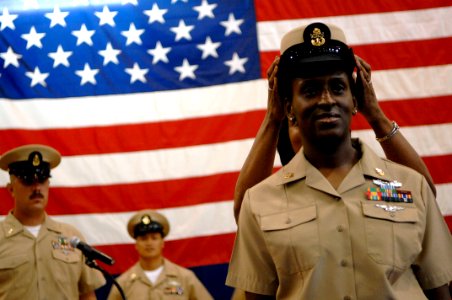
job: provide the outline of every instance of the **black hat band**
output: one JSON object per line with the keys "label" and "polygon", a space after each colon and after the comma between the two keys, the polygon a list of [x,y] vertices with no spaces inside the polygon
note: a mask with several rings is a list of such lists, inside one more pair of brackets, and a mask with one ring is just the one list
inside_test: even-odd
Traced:
{"label": "black hat band", "polygon": [[145,235],[148,233],[158,232],[159,233],[163,236],[163,227],[160,223],[153,221],[149,222],[151,223],[146,224],[142,222],[138,224],[134,227],[134,238]]}
{"label": "black hat band", "polygon": [[19,161],[12,163],[8,166],[9,170],[9,174],[13,175],[19,178],[23,183],[27,185],[31,185],[37,182],[42,183],[46,180],[51,177],[50,172],[50,164],[42,160],[42,156],[40,152],[33,152],[29,154],[28,160],[23,161]]}
{"label": "black hat band", "polygon": [[280,68],[285,72],[293,73],[308,72],[309,64],[312,63],[318,63],[341,62],[344,67],[346,72],[352,72],[356,65],[354,57],[353,50],[343,43],[335,40],[331,40],[321,46],[313,46],[308,43],[302,43],[294,45],[289,48],[282,54],[280,62]]}

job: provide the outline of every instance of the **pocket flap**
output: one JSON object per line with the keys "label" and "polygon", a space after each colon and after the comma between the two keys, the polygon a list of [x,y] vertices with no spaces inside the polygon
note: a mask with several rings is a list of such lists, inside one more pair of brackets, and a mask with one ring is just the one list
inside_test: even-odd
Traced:
{"label": "pocket flap", "polygon": [[374,218],[383,219],[395,222],[404,223],[415,223],[419,221],[417,210],[415,207],[410,207],[398,205],[397,203],[391,203],[383,202],[377,203],[362,203],[363,213],[365,216]]}
{"label": "pocket flap", "polygon": [[278,230],[290,228],[297,225],[311,221],[315,219],[317,215],[316,211],[316,207],[313,205],[311,206],[297,209],[280,213],[273,214],[264,216],[261,217],[261,229],[264,231]]}
{"label": "pocket flap", "polygon": [[0,259],[0,269],[13,269],[29,261],[29,258],[25,255],[20,255],[22,256],[17,256],[7,257]]}
{"label": "pocket flap", "polygon": [[52,253],[52,255],[54,258],[67,263],[76,263],[80,261],[81,259],[80,255],[75,251],[73,249],[72,251],[68,250],[67,252],[64,252],[59,249],[54,249]]}

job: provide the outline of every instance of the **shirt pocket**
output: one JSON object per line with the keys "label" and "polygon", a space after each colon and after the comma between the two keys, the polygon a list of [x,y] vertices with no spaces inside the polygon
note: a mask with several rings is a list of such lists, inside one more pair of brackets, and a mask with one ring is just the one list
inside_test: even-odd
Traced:
{"label": "shirt pocket", "polygon": [[22,286],[30,284],[32,279],[30,271],[32,267],[30,264],[30,259],[25,255],[15,256],[5,257],[0,260],[0,294],[4,294],[13,287],[18,288]]}
{"label": "shirt pocket", "polygon": [[309,206],[279,213],[263,216],[261,218],[261,230],[263,231],[268,247],[277,269],[284,274],[292,274],[311,269],[318,260],[320,251],[317,218],[317,214],[316,205]]}
{"label": "shirt pocket", "polygon": [[388,211],[381,207],[377,207],[375,203],[363,203],[362,206],[365,219],[365,225],[367,241],[367,248],[368,254],[376,263],[396,267],[400,269],[405,269],[413,263],[421,250],[422,237],[422,233],[419,227],[419,219],[418,210],[414,207],[392,205],[388,203],[382,204],[389,207],[402,208],[404,209],[393,211]]}
{"label": "shirt pocket", "polygon": [[77,282],[78,280],[77,278],[79,273],[81,272],[82,262],[81,254],[76,251],[72,250],[68,250],[64,251],[60,249],[52,249],[52,257],[53,261],[51,265],[52,272],[55,272],[55,274],[65,274],[65,276],[58,276],[54,278],[59,282],[65,283],[70,282]]}

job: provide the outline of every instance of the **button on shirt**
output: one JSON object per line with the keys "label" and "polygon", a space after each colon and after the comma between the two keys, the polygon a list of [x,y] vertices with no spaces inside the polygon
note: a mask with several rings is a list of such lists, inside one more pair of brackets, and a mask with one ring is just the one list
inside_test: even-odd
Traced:
{"label": "button on shirt", "polygon": [[79,295],[91,292],[105,284],[105,279],[99,271],[92,269],[85,265],[84,258],[81,252],[69,245],[69,237],[76,236],[83,238],[80,232],[71,225],[57,222],[46,216],[45,221],[41,226],[38,236],[34,238],[10,212],[0,224],[0,299],[47,299],[51,300],[60,299],[78,299]]}
{"label": "button on shirt", "polygon": [[[336,191],[324,176],[305,159],[301,150],[290,163],[268,178],[246,192],[239,217],[238,230],[226,282],[227,284],[256,294],[275,295],[277,299],[375,299],[375,294],[381,299],[426,299],[422,290],[441,286],[452,280],[452,243],[451,236],[431,190],[423,176],[413,170],[378,157],[370,148],[362,144],[362,157],[345,178]],[[402,182],[404,190],[411,191],[413,203],[391,203],[367,200],[364,192],[373,185],[373,179]],[[379,203],[403,207],[395,211],[388,211],[375,205]],[[294,173],[292,177],[283,176],[285,172]],[[383,170],[380,174],[375,168]]]}

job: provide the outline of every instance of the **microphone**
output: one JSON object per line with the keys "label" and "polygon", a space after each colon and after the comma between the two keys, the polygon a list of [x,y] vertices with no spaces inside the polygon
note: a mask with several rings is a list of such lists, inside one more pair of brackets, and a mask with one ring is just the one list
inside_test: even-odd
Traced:
{"label": "microphone", "polygon": [[78,237],[74,236],[70,239],[70,243],[74,248],[78,248],[87,258],[92,259],[97,259],[105,263],[105,264],[112,265],[115,263],[115,260],[109,256],[101,252],[93,247],[82,241]]}

